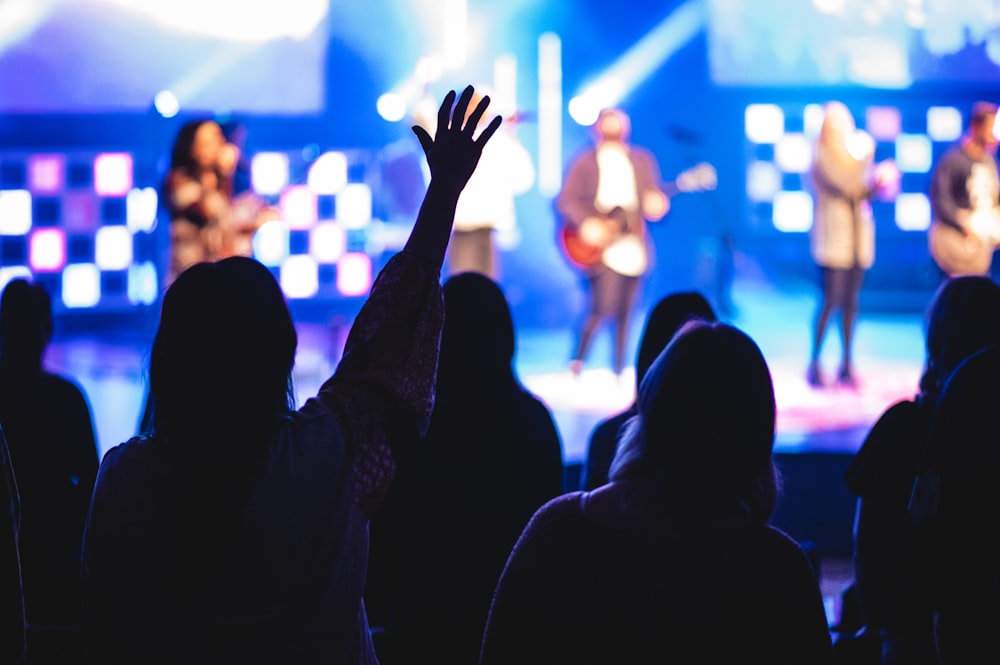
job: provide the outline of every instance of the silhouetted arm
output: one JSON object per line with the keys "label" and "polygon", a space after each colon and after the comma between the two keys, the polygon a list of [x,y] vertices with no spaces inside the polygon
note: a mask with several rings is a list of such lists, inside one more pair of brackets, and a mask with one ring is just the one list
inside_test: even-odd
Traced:
{"label": "silhouetted arm", "polygon": [[0,574],[3,578],[0,587],[0,662],[16,664],[25,663],[25,621],[18,541],[20,514],[19,500],[8,448],[2,430],[0,430],[0,511]]}

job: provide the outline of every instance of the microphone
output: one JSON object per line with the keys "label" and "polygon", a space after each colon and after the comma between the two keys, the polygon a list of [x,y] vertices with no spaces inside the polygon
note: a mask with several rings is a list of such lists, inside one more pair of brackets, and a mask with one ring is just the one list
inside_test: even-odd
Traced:
{"label": "microphone", "polygon": [[704,143],[702,135],[696,132],[676,125],[669,124],[664,127],[665,134],[670,138],[681,143]]}

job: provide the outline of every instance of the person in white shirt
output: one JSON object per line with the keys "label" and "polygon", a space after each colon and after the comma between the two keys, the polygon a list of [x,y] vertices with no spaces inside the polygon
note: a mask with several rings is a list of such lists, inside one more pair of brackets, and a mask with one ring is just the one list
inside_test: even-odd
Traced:
{"label": "person in white shirt", "polygon": [[669,211],[669,199],[662,189],[659,165],[652,153],[643,148],[629,144],[630,120],[620,109],[604,109],[594,125],[595,146],[583,152],[571,164],[555,203],[565,229],[584,247],[595,249],[590,254],[593,260],[576,261],[571,254],[570,259],[583,268],[591,298],[569,369],[578,375],[594,335],[605,320],[611,318],[614,324],[614,347],[613,370],[620,375],[623,370],[629,323],[641,279],[649,270],[654,253],[645,222],[660,220]]}

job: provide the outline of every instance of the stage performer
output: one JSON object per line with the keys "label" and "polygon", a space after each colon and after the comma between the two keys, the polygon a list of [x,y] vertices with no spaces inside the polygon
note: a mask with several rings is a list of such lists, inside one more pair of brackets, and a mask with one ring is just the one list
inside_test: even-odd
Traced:
{"label": "stage performer", "polygon": [[653,247],[645,223],[662,219],[669,209],[669,199],[662,188],[659,165],[654,155],[646,149],[630,144],[630,118],[621,109],[604,109],[593,126],[595,145],[579,154],[571,164],[556,200],[556,208],[563,226],[567,252],[572,260],[582,266],[589,298],[588,309],[578,336],[576,349],[570,363],[570,370],[575,376],[580,373],[594,335],[605,320],[612,319],[614,328],[613,369],[620,377],[623,369],[630,319],[642,278],[652,265]]}

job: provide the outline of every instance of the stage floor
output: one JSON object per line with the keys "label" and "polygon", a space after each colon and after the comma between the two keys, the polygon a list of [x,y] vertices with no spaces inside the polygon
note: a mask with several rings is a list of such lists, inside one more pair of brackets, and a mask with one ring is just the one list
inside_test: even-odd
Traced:
{"label": "stage floor", "polygon": [[[834,386],[817,390],[806,384],[805,375],[816,295],[808,288],[780,287],[757,280],[738,282],[733,286],[734,315],[726,320],[750,334],[759,344],[772,372],[778,408],[776,451],[781,452],[854,452],[879,414],[894,402],[915,394],[923,360],[922,314],[862,312],[857,325],[854,362],[858,378],[856,389]],[[582,462],[591,429],[600,419],[627,408],[634,396],[634,370],[630,367],[620,379],[610,371],[610,331],[598,333],[583,373],[575,379],[567,369],[573,346],[572,321],[561,329],[518,329],[516,365],[524,384],[551,408],[562,436],[567,465]],[[135,434],[144,395],[144,373],[149,341],[140,335],[110,330],[82,335],[59,335],[50,347],[47,359],[49,367],[77,378],[90,399],[101,452]],[[328,322],[300,322],[300,343],[294,378],[298,403],[309,397],[331,373],[339,357],[346,329]],[[828,375],[832,376],[839,362],[839,326],[835,320],[827,335],[822,358]],[[643,314],[636,315],[631,349],[637,345]]]}

